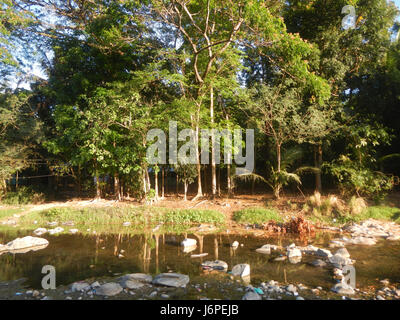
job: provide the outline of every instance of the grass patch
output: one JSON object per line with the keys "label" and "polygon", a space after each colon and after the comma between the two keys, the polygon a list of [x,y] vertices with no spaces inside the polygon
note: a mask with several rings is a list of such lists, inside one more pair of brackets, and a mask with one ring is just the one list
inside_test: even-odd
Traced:
{"label": "grass patch", "polygon": [[329,216],[325,216],[314,214],[307,216],[307,218],[314,222],[321,222],[330,225],[340,226],[348,223],[355,222],[357,223],[365,220],[372,219],[389,221],[393,221],[400,224],[400,210],[399,208],[383,206],[372,206],[365,209],[359,214],[352,214],[348,213],[339,215],[334,218]]}
{"label": "grass patch", "polygon": [[0,209],[0,220],[4,218],[11,217],[15,214],[18,214],[24,211],[24,209],[22,208],[8,208],[4,209]]}
{"label": "grass patch", "polygon": [[[191,227],[195,224],[202,223],[214,224],[219,226],[225,224],[225,217],[222,213],[212,210],[197,210],[191,209],[173,210],[165,208],[145,206],[141,207],[105,208],[54,208],[38,212],[33,212],[20,218],[20,225],[27,227],[35,225],[35,227],[42,226],[46,227],[47,222],[57,221],[61,224],[64,222],[73,222],[76,227],[83,231],[89,228],[98,232],[112,232],[142,230],[149,229],[161,224],[163,229],[167,229],[171,231],[175,229],[180,231],[185,230]],[[128,227],[123,227],[123,222],[129,222],[132,224]]]}
{"label": "grass patch", "polygon": [[283,219],[279,213],[274,209],[270,208],[265,208],[255,207],[253,208],[248,208],[235,212],[233,218],[236,221],[240,223],[261,224],[272,220],[278,222],[283,222]]}

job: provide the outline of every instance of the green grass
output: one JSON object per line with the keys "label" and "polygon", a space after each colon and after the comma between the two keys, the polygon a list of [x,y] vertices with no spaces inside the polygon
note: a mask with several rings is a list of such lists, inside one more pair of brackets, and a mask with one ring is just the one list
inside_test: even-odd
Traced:
{"label": "green grass", "polygon": [[11,217],[15,214],[18,214],[24,211],[24,209],[22,208],[6,208],[4,209],[0,209],[0,220],[4,218]]}
{"label": "green grass", "polygon": [[361,213],[356,215],[346,214],[341,214],[340,216],[336,216],[334,221],[332,217],[328,216],[317,215],[313,214],[306,217],[314,222],[320,222],[331,225],[340,226],[351,222],[355,222],[357,223],[365,220],[372,219],[389,221],[393,221],[400,224],[400,210],[399,208],[383,206],[372,206],[367,208]]}
{"label": "green grass", "polygon": [[236,222],[242,223],[259,224],[271,221],[272,220],[278,222],[283,222],[283,219],[279,213],[274,209],[270,208],[265,208],[256,207],[252,208],[248,208],[235,212],[233,218]]}
{"label": "green grass", "polygon": [[[82,231],[89,229],[99,232],[119,233],[120,232],[151,229],[158,225],[162,225],[159,232],[166,231],[171,232],[175,230],[183,232],[196,224],[203,223],[213,224],[219,227],[225,224],[225,217],[222,213],[212,210],[202,210],[188,209],[174,210],[156,207],[147,206],[142,207],[104,208],[53,208],[48,210],[37,212],[33,212],[20,218],[20,225],[23,227],[42,226],[46,227],[47,222],[57,221],[61,224],[68,221],[74,222],[76,228]],[[123,226],[123,222],[132,222],[128,228]]]}

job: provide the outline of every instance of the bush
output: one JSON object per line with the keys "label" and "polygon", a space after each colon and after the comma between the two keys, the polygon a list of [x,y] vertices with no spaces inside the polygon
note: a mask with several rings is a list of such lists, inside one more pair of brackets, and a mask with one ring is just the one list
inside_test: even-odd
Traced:
{"label": "bush", "polygon": [[13,205],[26,204],[32,203],[34,204],[44,202],[45,198],[44,194],[39,192],[34,191],[31,187],[24,186],[20,186],[16,192],[7,192],[1,202],[5,204]]}
{"label": "bush", "polygon": [[253,208],[248,208],[238,211],[234,212],[234,220],[240,223],[260,224],[271,221],[271,220],[279,222],[283,222],[283,220],[279,213],[275,209],[267,208],[260,208],[257,207]]}
{"label": "bush", "polygon": [[371,169],[360,166],[346,157],[342,156],[340,160],[331,164],[325,164],[324,168],[336,178],[339,184],[339,188],[343,195],[353,196],[355,194],[359,197],[365,196],[371,198],[377,202],[382,201],[395,184],[395,177],[387,175],[381,172],[371,170]]}
{"label": "bush", "polygon": [[162,222],[167,223],[181,224],[202,223],[211,223],[220,224],[225,222],[225,216],[220,212],[212,210],[202,210],[189,209],[185,210],[174,210],[166,212],[165,214],[159,217]]}

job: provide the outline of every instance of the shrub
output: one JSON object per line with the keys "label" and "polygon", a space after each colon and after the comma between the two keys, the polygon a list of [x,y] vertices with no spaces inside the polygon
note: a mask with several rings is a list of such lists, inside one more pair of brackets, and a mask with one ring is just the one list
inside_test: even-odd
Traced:
{"label": "shrub", "polygon": [[352,161],[348,158],[343,156],[340,160],[330,164],[325,164],[323,167],[337,179],[339,188],[343,195],[352,195],[356,194],[359,198],[363,196],[372,198],[377,202],[382,201],[395,184],[395,177],[386,175],[386,174],[363,167]]}
{"label": "shrub", "polygon": [[240,223],[260,224],[271,221],[271,220],[279,222],[284,222],[281,216],[275,209],[267,208],[261,208],[255,207],[253,208],[248,208],[238,211],[234,212],[234,220]]}
{"label": "shrub", "polygon": [[2,203],[12,205],[27,204],[32,203],[34,204],[44,202],[45,198],[44,194],[39,192],[34,191],[31,187],[24,186],[20,186],[17,191],[13,192],[8,192],[4,197],[2,200]]}

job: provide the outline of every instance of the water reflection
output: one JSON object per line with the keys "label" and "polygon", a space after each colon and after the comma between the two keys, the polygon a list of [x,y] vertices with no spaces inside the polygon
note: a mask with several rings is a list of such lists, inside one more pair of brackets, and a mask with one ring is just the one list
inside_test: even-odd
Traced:
{"label": "water reflection", "polygon": [[[302,261],[295,264],[288,262],[276,262],[272,261],[277,254],[267,255],[256,253],[254,250],[266,244],[274,244],[285,246],[293,242],[299,245],[311,244],[318,246],[326,245],[332,236],[323,235],[312,241],[286,238],[260,238],[249,236],[187,234],[179,235],[151,233],[140,235],[125,235],[121,234],[109,235],[75,235],[43,236],[51,242],[47,247],[39,251],[20,254],[3,254],[0,258],[0,281],[14,280],[24,277],[28,278],[27,284],[39,289],[42,276],[41,270],[44,265],[52,265],[56,268],[57,278],[57,285],[68,284],[80,280],[113,276],[119,274],[141,272],[155,274],[171,271],[187,274],[195,281],[212,275],[203,272],[199,265],[205,260],[222,260],[228,263],[230,270],[235,264],[248,263],[251,267],[251,278],[243,279],[247,283],[258,284],[263,281],[276,280],[280,282],[302,283],[308,286],[321,286],[329,289],[333,284],[332,275],[328,270],[312,267],[307,264],[313,258],[303,257]],[[357,286],[388,278],[393,282],[400,282],[400,243],[385,243],[380,246],[348,248],[352,257],[357,260]],[[199,243],[193,251],[185,253],[180,244],[185,237],[196,238]],[[15,237],[15,233],[0,232],[0,243],[5,243]],[[244,245],[234,249],[230,245],[235,240]],[[197,255],[207,253],[206,257],[191,258],[193,254]]]}

